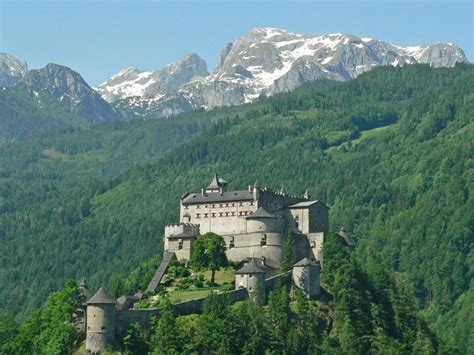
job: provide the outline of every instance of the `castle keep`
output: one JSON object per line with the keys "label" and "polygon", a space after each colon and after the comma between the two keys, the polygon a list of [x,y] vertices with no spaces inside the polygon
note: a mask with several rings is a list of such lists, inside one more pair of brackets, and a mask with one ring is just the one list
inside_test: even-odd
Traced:
{"label": "castle keep", "polygon": [[165,226],[164,241],[164,250],[170,252],[174,252],[179,260],[190,260],[195,240],[207,232],[213,232],[223,237],[227,248],[227,256],[229,260],[239,262],[248,257],[264,258],[276,268],[280,267],[282,259],[282,251],[286,238],[293,237],[294,253],[294,260],[299,260],[305,257],[315,260],[323,261],[321,251],[325,233],[328,231],[328,209],[325,204],[317,200],[311,200],[307,192],[302,196],[296,196],[288,194],[283,187],[278,193],[268,188],[260,188],[257,182],[246,190],[228,191],[226,181],[220,178],[216,174],[208,186],[199,193],[185,193],[180,200],[180,223]]}

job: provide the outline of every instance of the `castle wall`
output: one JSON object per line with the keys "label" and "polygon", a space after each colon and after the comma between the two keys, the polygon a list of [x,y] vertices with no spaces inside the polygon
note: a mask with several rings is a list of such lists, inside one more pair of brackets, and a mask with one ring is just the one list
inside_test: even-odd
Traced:
{"label": "castle wall", "polygon": [[329,225],[328,208],[322,203],[319,202],[313,205],[312,205],[309,211],[310,226],[308,232],[312,233],[317,232],[323,232],[327,234],[329,230]]}
{"label": "castle wall", "polygon": [[281,233],[273,233],[253,233],[230,235],[225,235],[223,236],[227,249],[226,253],[228,260],[238,262],[247,257],[254,257],[259,258],[264,257],[272,260],[278,263],[281,261],[285,235]]}
{"label": "castle wall", "polygon": [[319,232],[317,233],[308,233],[306,236],[307,240],[309,241],[309,245],[310,249],[307,254],[308,257],[313,258],[317,260],[321,263],[321,267],[323,264],[323,249],[322,251],[324,240],[324,234],[323,232]]}

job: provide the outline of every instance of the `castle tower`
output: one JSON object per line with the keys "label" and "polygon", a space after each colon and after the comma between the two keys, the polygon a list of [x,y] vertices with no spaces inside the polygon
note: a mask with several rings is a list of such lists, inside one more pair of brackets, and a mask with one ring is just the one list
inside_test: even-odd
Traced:
{"label": "castle tower", "polygon": [[253,257],[250,261],[235,272],[235,285],[236,289],[242,288],[246,288],[249,294],[249,297],[254,301],[263,304],[265,301],[266,292],[265,287],[265,271],[261,265],[261,262],[254,258]]}
{"label": "castle tower", "polygon": [[97,353],[104,352],[108,345],[112,345],[115,340],[115,311],[116,301],[109,296],[103,287],[100,287],[98,291],[87,301],[87,319],[86,342],[86,351],[93,353]]}
{"label": "castle tower", "polygon": [[293,265],[292,274],[292,278],[295,286],[302,290],[305,296],[310,299],[318,297],[320,294],[320,265],[317,261],[313,261],[307,258],[302,259]]}

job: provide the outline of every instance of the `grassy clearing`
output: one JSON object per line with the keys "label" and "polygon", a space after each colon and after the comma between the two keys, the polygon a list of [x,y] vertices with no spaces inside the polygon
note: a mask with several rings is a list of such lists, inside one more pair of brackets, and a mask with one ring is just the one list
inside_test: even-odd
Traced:
{"label": "grassy clearing", "polygon": [[[230,268],[225,268],[227,269],[222,269],[216,272],[215,277],[215,283],[221,285],[225,283],[231,283],[234,279],[234,269]],[[211,272],[212,271],[208,270],[206,271],[197,273],[198,275],[202,274],[207,282],[211,280]]]}
{"label": "grassy clearing", "polygon": [[47,148],[42,151],[42,152],[44,156],[48,158],[53,159],[69,160],[70,158],[71,157],[67,154],[65,154],[53,148]]}
{"label": "grassy clearing", "polygon": [[331,153],[339,151],[342,147],[348,148],[349,143],[353,146],[358,144],[365,139],[376,135],[389,128],[393,128],[397,125],[396,123],[391,125],[376,128],[360,132],[360,137],[356,139],[346,142],[343,143],[338,146],[334,146],[327,149],[327,152]]}
{"label": "grassy clearing", "polygon": [[169,298],[172,303],[178,303],[187,301],[201,298],[206,297],[212,292],[218,292],[218,289],[212,288],[205,288],[207,289],[185,290],[179,290],[171,291],[167,294]]}

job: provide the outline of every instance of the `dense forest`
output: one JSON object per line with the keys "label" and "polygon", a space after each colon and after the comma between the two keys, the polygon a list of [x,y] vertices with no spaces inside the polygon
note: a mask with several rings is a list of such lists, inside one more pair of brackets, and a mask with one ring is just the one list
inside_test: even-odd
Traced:
{"label": "dense forest", "polygon": [[[429,329],[423,318],[417,315],[417,308],[413,287],[401,273],[390,274],[381,261],[373,254],[363,267],[350,254],[338,237],[330,235],[324,246],[324,254],[328,260],[323,273],[323,284],[326,295],[319,300],[308,300],[300,291],[292,292],[287,282],[280,283],[268,296],[264,304],[248,300],[231,305],[226,298],[218,298],[212,295],[205,301],[203,313],[177,317],[173,313],[169,299],[163,298],[160,304],[161,317],[153,321],[151,331],[142,329],[138,323],[132,324],[114,347],[128,354],[265,354],[350,354],[385,353],[410,354],[458,353],[459,349],[454,345],[439,340]],[[34,312],[21,326],[10,317],[0,318],[0,353],[70,353],[77,349],[83,350],[84,334],[74,331],[74,320],[83,297],[76,283],[68,281],[64,290],[52,294],[42,309]]]}
{"label": "dense forest", "polygon": [[473,275],[474,209],[473,197],[474,155],[474,66],[468,65],[436,69],[421,65],[377,68],[349,82],[339,83],[322,81],[303,86],[292,93],[279,95],[242,107],[192,113],[167,120],[110,124],[48,135],[23,142],[0,146],[0,252],[4,257],[0,260],[1,312],[14,314],[19,321],[44,302],[50,291],[60,289],[65,279],[86,276],[94,287],[103,282],[111,286],[149,257],[160,254],[163,224],[177,220],[179,195],[187,191],[199,191],[216,171],[223,175],[233,188],[241,188],[258,179],[261,183],[275,188],[284,184],[289,192],[301,194],[308,188],[313,197],[325,201],[330,207],[330,228],[337,231],[342,225],[351,232],[358,245],[353,256],[354,262],[365,270],[371,258],[378,258],[390,275],[400,275],[413,289],[418,305],[431,328],[447,344],[458,344],[463,354],[474,350],[472,304],[474,293]]}

